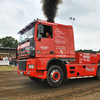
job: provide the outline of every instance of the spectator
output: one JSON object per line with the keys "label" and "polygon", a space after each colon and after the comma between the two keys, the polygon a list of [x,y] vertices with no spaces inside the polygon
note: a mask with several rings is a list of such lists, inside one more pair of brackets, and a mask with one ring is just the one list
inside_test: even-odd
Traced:
{"label": "spectator", "polygon": [[3,58],[3,61],[5,61],[5,55]]}
{"label": "spectator", "polygon": [[5,60],[6,61],[8,61],[8,57],[6,55]]}
{"label": "spectator", "polygon": [[14,57],[12,57],[12,65],[16,65],[16,58]]}
{"label": "spectator", "polygon": [[3,60],[2,57],[3,56],[0,56],[0,60]]}
{"label": "spectator", "polygon": [[11,55],[9,58],[9,61],[13,60],[12,59]]}
{"label": "spectator", "polygon": [[15,61],[15,57],[12,57],[12,60]]}
{"label": "spectator", "polygon": [[1,60],[3,60],[3,57],[1,55]]}
{"label": "spectator", "polygon": [[10,55],[9,60],[9,64],[12,64],[12,57]]}

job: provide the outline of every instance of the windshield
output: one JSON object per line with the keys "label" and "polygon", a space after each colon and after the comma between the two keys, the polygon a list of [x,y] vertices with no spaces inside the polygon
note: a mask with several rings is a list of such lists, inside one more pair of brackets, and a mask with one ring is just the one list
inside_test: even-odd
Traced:
{"label": "windshield", "polygon": [[21,42],[27,39],[29,39],[33,37],[34,37],[34,33],[35,25],[34,27],[30,29],[30,30],[23,34],[20,34],[19,38],[19,42]]}

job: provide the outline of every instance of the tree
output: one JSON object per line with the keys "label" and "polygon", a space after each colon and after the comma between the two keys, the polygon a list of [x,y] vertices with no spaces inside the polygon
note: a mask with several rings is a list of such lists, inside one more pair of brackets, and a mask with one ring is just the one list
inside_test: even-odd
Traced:
{"label": "tree", "polygon": [[9,37],[7,36],[4,38],[0,39],[0,47],[11,47],[16,48],[18,45],[18,41],[12,37],[10,35]]}
{"label": "tree", "polygon": [[85,50],[80,49],[80,50],[75,51],[77,52],[81,52],[88,53],[92,53],[94,51],[90,49],[91,50],[88,50],[84,49]]}
{"label": "tree", "polygon": [[2,39],[0,39],[0,48],[2,45]]}

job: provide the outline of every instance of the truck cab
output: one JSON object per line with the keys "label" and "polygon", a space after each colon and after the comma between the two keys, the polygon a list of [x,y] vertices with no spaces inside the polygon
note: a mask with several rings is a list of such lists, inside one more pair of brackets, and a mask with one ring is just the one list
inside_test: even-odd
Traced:
{"label": "truck cab", "polygon": [[60,85],[64,79],[84,78],[89,77],[96,77],[99,81],[100,79],[100,56],[99,54],[83,53],[75,53],[74,44],[74,38],[73,31],[73,27],[69,25],[64,25],[50,22],[39,20],[35,20],[29,24],[24,28],[20,31],[17,33],[20,35],[19,38],[19,44],[17,48],[17,56],[18,66],[17,70],[18,74],[28,76],[31,80],[36,81],[38,81],[42,79],[46,80],[49,85],[53,87],[56,87]]}
{"label": "truck cab", "polygon": [[[19,36],[19,44],[17,48],[17,55],[18,67],[17,71],[20,75],[21,74],[25,75],[29,77],[33,80],[44,79],[50,80],[51,79],[47,79],[48,75],[48,71],[51,70],[52,66],[58,66],[58,71],[53,69],[52,82],[49,84],[53,86],[57,86],[60,84],[58,84],[61,78],[59,78],[59,74],[61,76],[61,72],[59,71],[59,67],[64,73],[64,75],[62,75],[66,80],[67,76],[67,70],[65,64],[69,61],[75,61],[75,55],[74,42],[73,27],[69,25],[63,25],[55,23],[39,20],[35,20],[29,24],[24,28],[20,31],[18,32]],[[46,34],[48,32],[50,36],[50,38],[47,37]],[[53,85],[52,84],[53,81]]]}

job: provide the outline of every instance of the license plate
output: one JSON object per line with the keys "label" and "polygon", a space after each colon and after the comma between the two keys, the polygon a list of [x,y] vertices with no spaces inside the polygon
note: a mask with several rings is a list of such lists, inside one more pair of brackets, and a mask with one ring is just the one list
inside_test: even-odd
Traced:
{"label": "license plate", "polygon": [[23,72],[21,72],[19,73],[23,75]]}

